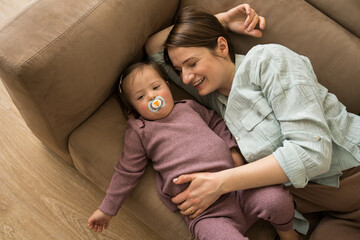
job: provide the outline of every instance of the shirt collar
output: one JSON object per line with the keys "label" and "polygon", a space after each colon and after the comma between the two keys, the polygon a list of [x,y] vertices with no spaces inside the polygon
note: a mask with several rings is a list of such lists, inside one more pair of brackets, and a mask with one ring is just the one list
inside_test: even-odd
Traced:
{"label": "shirt collar", "polygon": [[245,57],[245,55],[237,54],[235,54],[235,74],[242,63]]}
{"label": "shirt collar", "polygon": [[[235,54],[235,74],[242,63],[245,57],[245,55],[237,54]],[[217,92],[217,98],[221,105],[222,105],[226,107],[227,105],[228,97],[221,94]],[[233,81],[235,80],[234,78]]]}
{"label": "shirt collar", "polygon": [[218,92],[217,97],[218,101],[225,106],[227,106],[227,103],[228,97],[223,95],[219,93]]}

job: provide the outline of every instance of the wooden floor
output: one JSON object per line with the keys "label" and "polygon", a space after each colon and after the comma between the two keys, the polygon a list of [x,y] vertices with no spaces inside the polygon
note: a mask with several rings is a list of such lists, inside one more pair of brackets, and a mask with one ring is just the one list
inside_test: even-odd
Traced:
{"label": "wooden floor", "polygon": [[[46,239],[57,240],[88,239],[144,240],[160,239],[151,230],[134,218],[132,214],[122,209],[112,221],[108,230],[101,234],[91,232],[87,227],[87,219],[103,200],[104,193],[83,177],[74,169],[61,161],[44,147],[34,136],[28,128],[10,98],[2,82],[0,80],[0,240],[12,239],[39,240]],[[21,7],[32,0],[0,0],[0,28],[8,18],[20,11]],[[115,228],[111,225],[122,226]]]}

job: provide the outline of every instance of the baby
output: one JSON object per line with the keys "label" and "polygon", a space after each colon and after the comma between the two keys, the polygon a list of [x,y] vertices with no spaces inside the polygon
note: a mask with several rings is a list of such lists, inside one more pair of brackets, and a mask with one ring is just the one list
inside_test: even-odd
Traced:
{"label": "baby", "polygon": [[[236,144],[224,122],[213,110],[208,109],[192,100],[174,101],[169,86],[166,75],[160,66],[152,62],[142,62],[130,66],[124,73],[120,81],[119,88],[122,101],[129,117],[125,136],[123,152],[117,165],[105,197],[98,210],[94,212],[88,221],[89,228],[95,231],[106,229],[112,216],[115,216],[129,194],[139,181],[145,170],[147,163],[151,159],[156,175],[156,186],[160,198],[169,209],[175,211],[179,208],[170,199],[185,190],[188,184],[175,185],[173,180],[181,175],[196,172],[214,172],[245,164]],[[270,222],[281,236],[285,233],[292,231],[294,211],[294,206],[289,192],[280,186],[272,186],[256,189],[239,191],[226,194],[220,197],[212,206],[195,218],[190,215],[196,213],[197,209],[188,208],[189,217],[184,217],[192,233],[199,239],[248,239],[243,236],[246,231],[257,219],[262,218]]]}

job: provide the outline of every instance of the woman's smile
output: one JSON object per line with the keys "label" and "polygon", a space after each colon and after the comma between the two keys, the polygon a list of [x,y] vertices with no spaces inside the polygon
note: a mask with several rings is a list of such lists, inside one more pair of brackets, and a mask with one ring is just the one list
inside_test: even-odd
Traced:
{"label": "woman's smile", "polygon": [[203,82],[205,79],[205,77],[202,78],[193,84],[194,87],[196,87],[202,83],[203,83]]}

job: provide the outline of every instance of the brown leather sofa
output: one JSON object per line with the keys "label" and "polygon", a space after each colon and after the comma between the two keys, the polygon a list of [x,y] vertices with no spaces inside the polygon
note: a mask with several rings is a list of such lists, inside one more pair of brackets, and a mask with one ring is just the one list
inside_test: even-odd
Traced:
{"label": "brown leather sofa", "polygon": [[[73,166],[83,175],[105,191],[113,173],[113,168],[122,150],[124,131],[126,124],[118,99],[114,93],[119,75],[129,63],[142,60],[145,56],[143,48],[148,36],[169,25],[179,8],[190,5],[200,6],[215,14],[247,1],[261,15],[266,16],[267,26],[262,39],[255,39],[247,36],[233,35],[236,51],[245,54],[253,45],[265,43],[278,43],[310,58],[320,82],[336,95],[348,107],[349,112],[360,113],[360,4],[358,0],[339,1],[335,0],[250,0],[246,1],[234,0],[215,1],[211,0],[187,0],[183,1],[171,0],[62,0],[37,0],[30,5],[0,30],[0,75],[10,95],[30,129],[44,144],[62,159]],[[156,194],[154,171],[149,166],[139,185],[123,205],[164,239],[192,239],[179,213],[172,213],[160,202]],[[248,233],[251,239],[272,239],[275,233],[267,223],[259,221]],[[182,91],[174,86],[177,98],[188,97]]]}

